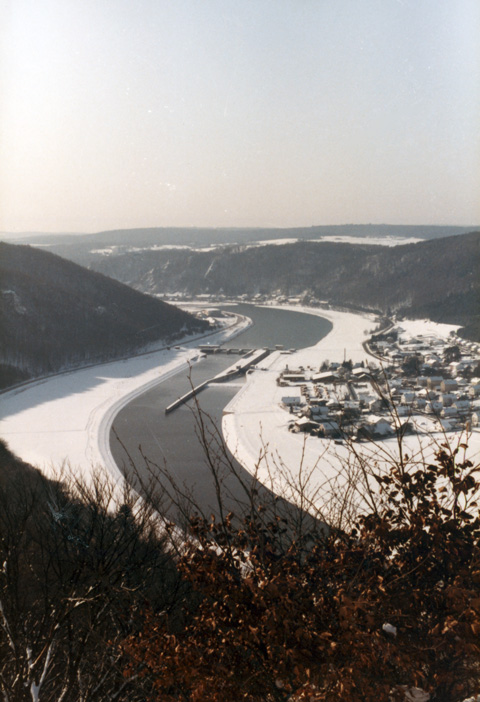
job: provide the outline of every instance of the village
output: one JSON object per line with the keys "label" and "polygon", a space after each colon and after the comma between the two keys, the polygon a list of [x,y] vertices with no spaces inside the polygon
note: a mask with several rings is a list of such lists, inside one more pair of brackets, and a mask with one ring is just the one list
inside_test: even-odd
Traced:
{"label": "village", "polygon": [[399,324],[374,334],[363,346],[370,359],[354,363],[346,359],[341,363],[324,360],[319,367],[290,368],[288,363],[277,378],[277,384],[286,390],[281,402],[282,407],[292,415],[289,431],[302,432],[341,443],[345,440],[362,441],[380,440],[410,433],[423,434],[480,431],[480,345],[460,339],[453,332],[447,341],[434,335],[408,336]]}

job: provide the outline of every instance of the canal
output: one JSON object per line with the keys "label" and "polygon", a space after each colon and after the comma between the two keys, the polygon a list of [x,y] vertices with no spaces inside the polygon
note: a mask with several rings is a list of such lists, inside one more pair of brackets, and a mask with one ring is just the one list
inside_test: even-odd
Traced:
{"label": "canal", "polygon": [[[185,493],[184,499],[188,501],[187,492],[208,513],[218,511],[216,491],[213,484],[209,459],[201,445],[208,444],[211,452],[218,453],[217,462],[225,459],[219,431],[223,409],[245,382],[241,377],[230,383],[210,385],[198,397],[200,415],[193,399],[166,416],[165,408],[191,388],[207,380],[234,363],[237,356],[222,354],[207,356],[191,366],[189,372],[177,374],[137,397],[119,412],[113,423],[110,440],[112,454],[117,464],[138,490],[140,482],[162,475],[166,503],[171,480]],[[292,311],[244,304],[224,307],[229,311],[247,316],[253,321],[252,326],[224,345],[231,348],[250,348],[273,347],[281,343],[285,348],[302,348],[314,345],[331,330],[331,323],[319,316]],[[231,495],[227,500],[229,509],[235,509],[235,500],[239,497],[238,478],[232,478],[230,466],[225,465],[223,470],[224,492]],[[251,477],[226,452],[241,479],[251,485]],[[166,504],[165,510],[173,510]]]}

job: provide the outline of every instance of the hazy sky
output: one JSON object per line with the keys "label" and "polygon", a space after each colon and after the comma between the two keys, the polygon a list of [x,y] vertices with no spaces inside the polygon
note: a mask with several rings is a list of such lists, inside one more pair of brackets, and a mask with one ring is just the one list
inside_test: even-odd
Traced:
{"label": "hazy sky", "polygon": [[283,226],[354,223],[480,224],[480,4],[478,0],[6,0],[0,13],[0,231],[96,231],[115,228],[158,226]]}

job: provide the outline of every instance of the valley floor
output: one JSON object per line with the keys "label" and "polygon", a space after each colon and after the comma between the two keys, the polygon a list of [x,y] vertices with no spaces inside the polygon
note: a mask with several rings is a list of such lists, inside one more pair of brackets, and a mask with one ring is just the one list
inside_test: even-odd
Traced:
{"label": "valley floor", "polygon": [[[110,428],[116,413],[132,399],[162,381],[184,369],[199,358],[197,346],[201,339],[195,338],[183,342],[182,346],[159,350],[128,359],[77,370],[39,380],[11,390],[0,395],[0,435],[18,457],[40,469],[50,478],[59,475],[63,466],[88,479],[94,470],[105,466],[113,476],[119,477],[119,472],[110,452],[109,443]],[[209,342],[218,343],[237,334],[250,323],[242,318],[236,324],[208,337]]]}
{"label": "valley floor", "polygon": [[[249,376],[247,383],[225,408],[222,429],[228,447],[243,466],[276,492],[292,500],[299,499],[299,485],[305,495],[315,506],[326,504],[331,509],[341,509],[341,503],[348,488],[351,499],[362,505],[365,491],[362,464],[371,467],[376,463],[384,465],[396,459],[399,450],[397,438],[390,438],[374,443],[351,444],[288,431],[293,417],[282,405],[282,397],[289,395],[289,387],[280,387],[276,381],[287,364],[290,371],[301,368],[318,368],[325,359],[341,363],[345,359],[354,362],[377,360],[368,356],[363,344],[369,337],[375,325],[374,316],[308,308],[303,310],[329,319],[333,324],[333,330],[316,345],[289,355],[276,352],[262,362],[263,372],[256,372]],[[416,434],[405,436],[402,442],[403,451],[414,461],[431,460],[445,439],[453,447],[466,440],[464,434],[454,433],[447,435],[439,432],[423,437]],[[431,334],[445,338],[458,327],[423,320],[401,321],[402,328],[410,335]],[[480,434],[478,430],[468,438],[469,455],[480,459]]]}
{"label": "valley floor", "polygon": [[[174,349],[153,351],[146,355],[69,373],[38,381],[2,394],[0,398],[0,433],[15,454],[39,468],[50,477],[57,475],[63,463],[88,479],[96,467],[105,466],[113,475],[120,476],[109,449],[110,426],[117,412],[134,397],[199,359],[198,338]],[[361,361],[367,358],[363,343],[376,325],[373,316],[317,309],[303,309],[329,319],[333,324],[333,330],[315,346],[287,355],[276,352],[259,364],[266,370],[253,372],[242,389],[225,408],[222,428],[229,448],[249,472],[257,472],[262,482],[271,483],[277,491],[295,492],[294,486],[308,479],[308,492],[316,502],[336,498],[357,480],[351,467],[348,447],[326,439],[310,438],[288,432],[289,414],[279,406],[286,389],[279,388],[275,379],[288,362],[290,368],[302,366],[318,367],[324,359]],[[412,333],[429,330],[444,336],[454,327],[417,321],[401,323],[403,327],[410,324]],[[396,451],[395,439],[383,441],[380,449],[362,443],[363,451],[384,459],[386,453]],[[415,435],[407,439],[410,455],[433,453],[433,447],[419,446]],[[208,338],[213,343],[218,343],[240,331],[237,325]],[[480,454],[480,433],[470,437],[470,453]],[[459,436],[452,436],[452,442],[459,441]]]}

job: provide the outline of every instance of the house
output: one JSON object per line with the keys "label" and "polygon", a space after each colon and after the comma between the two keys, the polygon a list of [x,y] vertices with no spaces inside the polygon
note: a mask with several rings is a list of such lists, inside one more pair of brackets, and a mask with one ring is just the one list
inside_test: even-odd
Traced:
{"label": "house", "polygon": [[431,389],[440,387],[441,383],[443,380],[443,376],[429,376],[427,382],[427,387]]}
{"label": "house", "polygon": [[319,423],[307,417],[301,417],[295,421],[294,428],[295,429],[300,432],[306,432],[310,431],[319,427]]}
{"label": "house", "polygon": [[379,398],[375,398],[368,401],[368,407],[369,411],[373,413],[378,412],[381,410],[384,405],[384,401]]}
{"label": "house", "polygon": [[371,377],[371,372],[363,367],[357,367],[352,369],[351,374],[354,379],[359,380],[363,380],[370,379]]}
{"label": "house", "polygon": [[391,425],[384,417],[380,417],[373,415],[371,415],[363,422],[363,426],[367,428],[374,436],[385,436],[390,435],[394,433]]}
{"label": "house", "polygon": [[426,408],[426,412],[430,413],[431,414],[439,415],[443,409],[443,405],[440,401],[436,400],[432,400],[427,402]]}
{"label": "house", "polygon": [[288,383],[292,383],[305,382],[306,378],[304,373],[284,373],[282,377],[283,381],[287,382]]}
{"label": "house", "polygon": [[444,393],[442,394],[441,394],[439,400],[443,403],[444,407],[450,407],[458,398],[456,397],[458,396],[453,393]]}
{"label": "house", "polygon": [[440,390],[444,393],[451,393],[457,390],[458,389],[458,385],[456,380],[454,379],[443,379],[441,383],[440,384]]}
{"label": "house", "polygon": [[319,423],[319,433],[327,437],[335,438],[341,436],[340,428],[338,423],[334,421],[323,421]]}
{"label": "house", "polygon": [[457,424],[456,420],[450,419],[439,419],[438,421],[437,419],[437,424],[440,430],[447,432],[448,431],[452,431],[456,428]]}
{"label": "house", "polygon": [[312,418],[318,419],[323,417],[327,417],[329,412],[329,408],[324,405],[311,405],[310,407],[310,411]]}
{"label": "house", "polygon": [[471,408],[471,404],[469,400],[456,400],[454,404],[454,406],[458,412],[459,414],[464,415],[469,413]]}
{"label": "house", "polygon": [[475,362],[473,359],[466,359],[456,362],[452,362],[449,367],[454,375],[461,373],[468,368],[472,368]]}
{"label": "house", "polygon": [[424,364],[426,367],[433,368],[437,368],[441,366],[441,359],[435,354],[429,354],[424,357]]}
{"label": "house", "polygon": [[385,438],[392,435],[394,432],[389,422],[385,419],[381,417],[376,417],[372,415],[359,425],[357,431],[357,438],[360,439],[371,440]]}
{"label": "house", "polygon": [[357,393],[357,397],[360,404],[361,402],[362,406],[369,406],[370,402],[380,399],[370,393],[362,391]]}
{"label": "house", "polygon": [[421,375],[423,376],[418,376],[416,380],[417,385],[423,388],[427,388],[428,378],[429,377]]}
{"label": "house", "polygon": [[401,399],[401,403],[405,405],[412,405],[414,402],[416,397],[415,393],[410,391],[407,391],[402,394]]}
{"label": "house", "polygon": [[427,400],[433,400],[437,399],[437,394],[435,391],[424,388],[417,393],[418,396]]}
{"label": "house", "polygon": [[476,380],[471,383],[470,387],[468,392],[471,397],[480,397],[480,381]]}
{"label": "house", "polygon": [[318,373],[312,376],[312,382],[317,383],[329,384],[332,383],[339,381],[339,375],[330,371]]}
{"label": "house", "polygon": [[426,407],[427,402],[425,398],[423,397],[417,397],[415,400],[414,405],[416,409],[420,410],[424,410]]}
{"label": "house", "polygon": [[297,396],[285,396],[281,398],[281,402],[287,407],[297,407],[302,405],[303,403],[303,398],[299,395],[295,395]]}
{"label": "house", "polygon": [[347,419],[354,419],[360,415],[360,406],[359,402],[353,401],[344,401],[343,406],[343,416]]}

